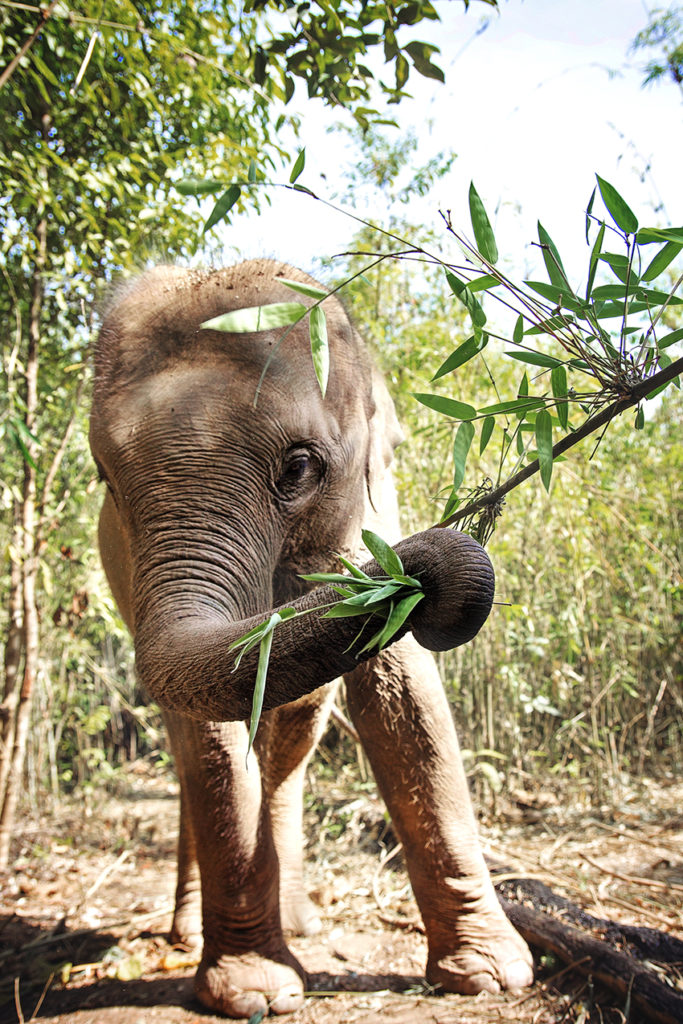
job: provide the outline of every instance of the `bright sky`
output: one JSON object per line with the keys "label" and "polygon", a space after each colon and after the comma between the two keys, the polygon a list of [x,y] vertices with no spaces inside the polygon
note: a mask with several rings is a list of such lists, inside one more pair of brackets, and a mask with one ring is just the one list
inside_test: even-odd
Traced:
{"label": "bright sky", "polygon": [[[466,192],[473,179],[494,222],[500,251],[512,256],[518,269],[536,258],[528,243],[536,237],[536,222],[539,218],[557,243],[568,269],[580,276],[584,266],[583,213],[598,172],[618,188],[644,223],[683,224],[683,104],[680,91],[669,82],[642,88],[641,56],[629,56],[630,42],[648,20],[644,2],[631,0],[502,0],[500,17],[482,3],[473,3],[465,16],[462,3],[437,0],[443,23],[420,26],[413,36],[438,44],[442,53],[435,61],[446,70],[445,86],[412,73],[408,85],[415,98],[390,109],[402,129],[415,128],[424,144],[419,163],[442,149],[452,149],[459,155],[448,177],[439,183],[433,195],[408,211],[409,217],[440,225],[439,209],[452,209],[454,223],[469,232]],[[221,237],[229,259],[234,245],[242,256],[270,255],[312,269],[316,259],[344,250],[353,232],[354,223],[305,198],[278,190],[273,208],[260,217],[241,217]],[[318,103],[303,103],[302,143],[307,147],[307,166],[300,180],[324,197],[343,186],[344,169],[354,162],[349,139],[327,133],[331,113]],[[664,202],[665,214],[653,212],[658,201]],[[383,210],[374,210],[374,219],[381,222]]]}

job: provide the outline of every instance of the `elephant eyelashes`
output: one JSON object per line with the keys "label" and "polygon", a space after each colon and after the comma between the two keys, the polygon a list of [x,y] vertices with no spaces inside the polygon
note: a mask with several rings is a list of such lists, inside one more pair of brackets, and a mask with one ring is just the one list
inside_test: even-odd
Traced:
{"label": "elephant eyelashes", "polygon": [[281,472],[276,482],[276,487],[281,497],[290,501],[305,495],[317,487],[322,475],[322,469],[320,461],[312,452],[304,449],[294,449],[286,455]]}

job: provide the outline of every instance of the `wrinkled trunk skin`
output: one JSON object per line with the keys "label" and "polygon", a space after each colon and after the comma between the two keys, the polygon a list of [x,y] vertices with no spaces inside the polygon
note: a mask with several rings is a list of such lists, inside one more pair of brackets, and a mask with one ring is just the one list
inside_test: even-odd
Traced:
{"label": "wrinkled trunk skin", "polygon": [[[98,346],[91,444],[109,489],[100,521],[100,548],[112,591],[135,638],[137,671],[145,688],[163,707],[182,791],[174,940],[204,944],[195,989],[206,1007],[236,1018],[294,1010],[303,1000],[304,972],[287,947],[283,932],[314,933],[322,924],[304,889],[301,819],[305,767],[323,730],[338,676],[345,677],[351,713],[402,841],[429,942],[428,978],[450,991],[473,992],[526,985],[532,977],[528,950],[500,910],[484,865],[452,721],[430,650],[445,650],[471,639],[487,618],[493,595],[493,572],[485,552],[469,537],[442,529],[401,540],[389,466],[399,434],[390,401],[336,300],[326,299],[332,370],[324,403],[311,369],[307,329],[295,327],[273,359],[255,407],[251,397],[279,332],[231,336],[197,329],[202,322],[223,312],[292,298],[276,277],[303,278],[299,270],[262,261],[207,275],[158,267],[121,295],[106,317]],[[284,604],[306,611],[337,599],[329,587],[306,592],[296,574],[334,566],[334,551],[360,558],[360,527],[368,526],[395,544],[408,574],[419,576],[426,594],[391,648],[376,657],[356,653],[357,619],[324,619],[319,610],[287,623],[275,632],[262,718],[254,748],[247,758],[247,732],[258,652],[245,657],[236,671],[230,643]],[[372,560],[363,567],[372,576],[382,572]]]}

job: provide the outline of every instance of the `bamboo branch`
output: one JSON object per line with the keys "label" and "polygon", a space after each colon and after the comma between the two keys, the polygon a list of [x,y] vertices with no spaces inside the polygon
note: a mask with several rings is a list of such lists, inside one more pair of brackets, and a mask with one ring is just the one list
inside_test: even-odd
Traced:
{"label": "bamboo branch", "polygon": [[22,58],[29,50],[51,16],[54,9],[57,6],[58,0],[54,0],[47,9],[41,12],[41,17],[34,31],[15,55],[0,76],[0,90],[11,77],[19,64]]}
{"label": "bamboo branch", "polygon": [[[637,404],[658,387],[671,381],[683,371],[683,356],[662,370],[635,385],[629,395],[619,398],[594,416],[585,421],[577,430],[565,436],[552,447],[553,459],[563,454],[595,431],[608,424],[627,409]],[[503,484],[454,513],[446,519],[433,526],[444,527],[450,526],[473,514],[497,503],[507,494],[539,471],[541,463],[536,459],[510,478]]]}

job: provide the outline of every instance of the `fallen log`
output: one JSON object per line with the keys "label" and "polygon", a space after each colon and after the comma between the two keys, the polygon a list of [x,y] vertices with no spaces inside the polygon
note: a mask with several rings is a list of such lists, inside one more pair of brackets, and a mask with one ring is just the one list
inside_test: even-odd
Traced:
{"label": "fallen log", "polygon": [[537,881],[520,879],[513,882],[499,883],[497,887],[499,899],[509,919],[530,945],[552,953],[568,964],[575,965],[576,970],[598,981],[622,998],[625,1013],[629,1004],[637,1008],[643,1019],[660,1024],[681,1024],[683,1020],[683,993],[661,979],[647,963],[683,964],[683,942],[656,929],[618,924],[608,920],[595,918]]}

